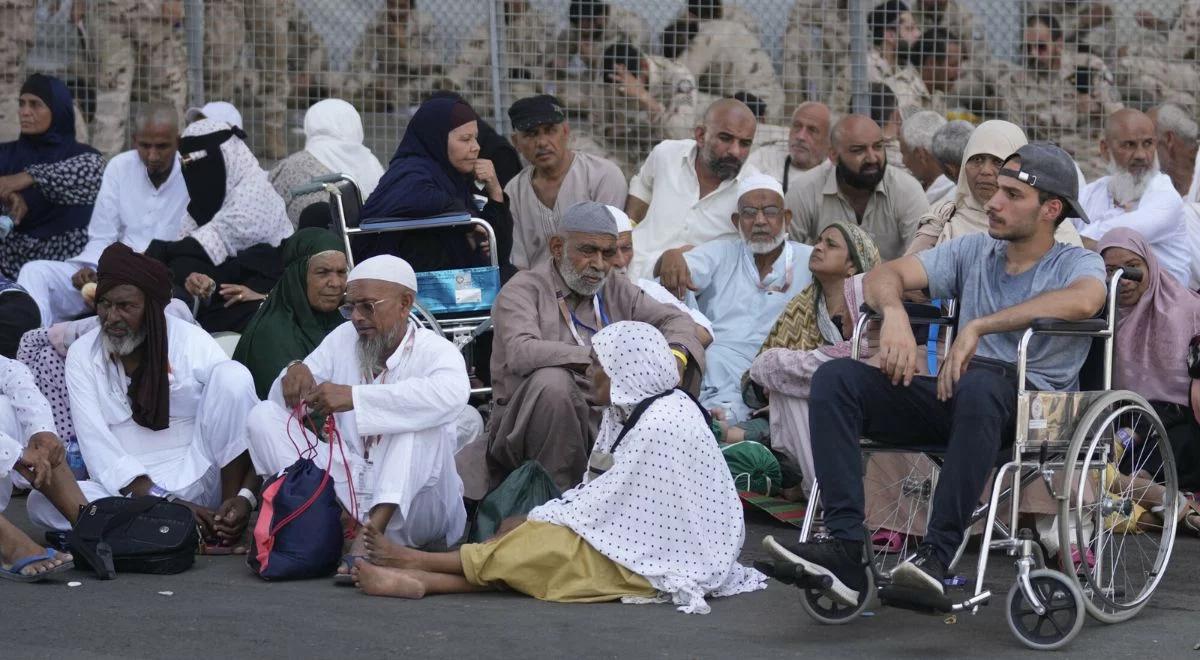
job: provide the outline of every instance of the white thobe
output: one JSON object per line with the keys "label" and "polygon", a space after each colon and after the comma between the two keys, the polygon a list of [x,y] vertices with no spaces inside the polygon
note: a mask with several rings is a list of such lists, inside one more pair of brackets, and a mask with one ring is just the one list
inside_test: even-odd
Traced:
{"label": "white thobe", "polygon": [[1103,177],[1086,186],[1080,193],[1080,201],[1091,222],[1085,223],[1078,219],[1072,219],[1081,236],[1098,241],[1111,229],[1123,227],[1135,230],[1145,238],[1166,270],[1172,274],[1178,282],[1186,284],[1191,280],[1191,254],[1186,222],[1183,216],[1183,203],[1169,176],[1160,172],[1155,174],[1133,210],[1129,211],[1115,205],[1108,186],[1110,176]]}
{"label": "white thobe", "polygon": [[80,294],[71,284],[71,277],[82,267],[95,267],[103,250],[113,243],[122,242],[138,252],[144,251],[153,239],[172,241],[180,238],[182,221],[190,199],[181,172],[178,156],[166,181],[158,188],[151,183],[146,169],[135,149],[117,155],[106,166],[88,228],[89,240],[80,255],[65,261],[34,261],[26,264],[19,273],[18,283],[27,290],[39,306],[44,326],[84,314],[87,308]]}
{"label": "white thobe", "polygon": [[[97,328],[72,343],[66,360],[66,382],[71,402],[72,417],[80,449],[92,479],[79,484],[87,500],[117,495],[139,476],[148,476],[155,484],[185,500],[214,509],[221,504],[220,470],[246,451],[246,417],[258,401],[248,369],[229,359],[219,346],[202,328],[166,315],[169,370],[169,427],[158,432],[135,423],[128,393],[129,380],[120,361],[105,353]],[[29,502],[30,519],[47,528],[68,529],[65,519],[45,501],[31,494]]]}
{"label": "white thobe", "polygon": [[698,309],[688,306],[677,298],[658,282],[654,280],[644,279],[638,279],[637,283],[640,289],[647,295],[659,303],[670,305],[689,314],[696,323],[704,328],[710,336],[715,337],[713,326],[712,322]]}
{"label": "white thobe", "polygon": [[655,146],[637,174],[630,181],[628,194],[648,204],[646,215],[633,229],[633,241],[636,251],[628,272],[632,278],[653,277],[653,268],[663,251],[687,245],[697,245],[720,238],[737,238],[737,231],[732,219],[738,200],[738,181],[759,171],[752,166],[744,166],[736,177],[720,183],[717,188],[701,199],[699,192],[699,182],[695,169],[698,147],[694,140],[684,140],[666,140]]}
{"label": "white thobe", "polygon": [[[459,539],[465,530],[466,514],[462,500],[463,487],[455,466],[456,422],[469,397],[469,382],[462,354],[440,334],[411,325],[397,350],[386,360],[384,372],[372,379],[363,376],[356,349],[358,334],[350,322],[335,328],[304,361],[318,384],[326,382],[352,386],[353,410],[335,414],[338,432],[344,444],[345,462],[340,449],[334,451],[331,468],[328,445],[318,445],[314,460],[320,468],[329,468],[340,503],[352,513],[358,500],[358,517],[365,523],[372,505],[393,504],[397,507],[385,531],[390,539],[409,547],[447,547]],[[287,429],[297,443],[303,443],[296,420],[292,420],[283,400],[282,373],[273,385],[268,400],[258,405],[250,417],[249,446],[256,470],[263,476],[274,474],[294,463],[299,456]],[[369,439],[377,440],[367,453]]]}
{"label": "white thobe", "polygon": [[933,181],[926,191],[926,197],[931,205],[937,203],[949,194],[953,194],[956,189],[956,183],[943,174]]}
{"label": "white thobe", "polygon": [[56,433],[51,406],[38,389],[36,379],[21,362],[0,356],[0,513],[6,509],[12,492],[11,474],[30,437],[39,432]]}
{"label": "white thobe", "polygon": [[1190,258],[1189,265],[1190,276],[1187,287],[1195,291],[1200,289],[1200,202],[1190,202],[1184,204],[1182,215],[1187,228],[1188,241]]}
{"label": "white thobe", "polygon": [[791,182],[807,171],[791,163],[789,147],[787,140],[762,145],[755,148],[747,158],[746,163],[771,176],[780,182],[785,194]]}
{"label": "white thobe", "polygon": [[789,301],[811,283],[812,279],[808,266],[813,247],[788,240],[768,275],[760,281],[757,268],[745,241],[739,239],[709,242],[685,253],[692,281],[696,287],[695,300],[700,310],[714,322],[714,343],[706,348],[706,366],[699,400],[708,408],[723,407],[731,424],[746,420],[752,411],[743,402],[741,394],[741,377],[749,368],[771,328]]}

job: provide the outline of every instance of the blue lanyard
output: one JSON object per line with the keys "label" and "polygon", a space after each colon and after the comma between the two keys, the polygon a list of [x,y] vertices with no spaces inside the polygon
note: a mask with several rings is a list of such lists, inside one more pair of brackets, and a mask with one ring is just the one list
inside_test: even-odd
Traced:
{"label": "blue lanyard", "polygon": [[[558,301],[564,320],[569,323],[571,332],[578,345],[585,346],[584,342],[578,333],[577,327],[582,327],[594,336],[600,329],[593,328],[583,322],[575,315],[574,311],[567,306],[565,296],[562,292],[558,292]],[[597,293],[593,298],[593,306],[601,328],[609,325],[610,321],[601,295]]]}

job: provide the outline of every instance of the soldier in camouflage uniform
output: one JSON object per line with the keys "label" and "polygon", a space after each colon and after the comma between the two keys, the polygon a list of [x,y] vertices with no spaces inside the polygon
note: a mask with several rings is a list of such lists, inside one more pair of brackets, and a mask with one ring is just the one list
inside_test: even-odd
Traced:
{"label": "soldier in camouflage uniform", "polygon": [[594,96],[595,109],[591,112],[596,134],[601,136],[613,159],[626,172],[636,171],[653,146],[665,139],[685,139],[691,136],[696,122],[697,91],[694,77],[686,68],[663,57],[645,55],[628,44],[616,44],[605,49],[603,70],[604,90]]}
{"label": "soldier in camouflage uniform", "polygon": [[0,25],[5,26],[5,36],[0,41],[0,142],[8,142],[16,139],[19,134],[18,102],[19,90],[25,78],[24,72],[26,55],[32,46],[34,27],[35,0],[0,0]]}
{"label": "soldier in camouflage uniform", "polygon": [[784,118],[784,90],[775,72],[770,56],[763,49],[757,35],[740,23],[729,19],[720,18],[705,20],[689,20],[683,27],[692,34],[681,54],[674,60],[688,69],[696,79],[699,91],[716,97],[733,97],[740,93],[753,95],[761,102],[763,111],[757,118],[761,122],[781,123]]}
{"label": "soldier in camouflage uniform", "polygon": [[873,47],[867,56],[868,82],[886,85],[896,97],[896,108],[903,112],[913,107],[928,108],[931,101],[929,92],[916,68],[907,61],[907,54],[915,47],[921,36],[912,14],[904,3],[897,0],[890,0],[881,4],[868,15],[868,30],[873,41]]}
{"label": "soldier in camouflage uniform", "polygon": [[1163,20],[1143,11],[1136,17],[1142,26],[1160,35],[1159,41],[1139,45],[1130,49],[1127,55],[1119,59],[1115,72],[1118,86],[1130,102],[1143,106],[1172,102],[1195,112],[1200,104],[1200,0],[1185,0],[1172,21]]}
{"label": "soldier in camouflage uniform", "polygon": [[[246,127],[249,134],[261,133],[265,140],[263,156],[277,161],[288,154],[286,139],[286,103],[290,93],[288,75],[288,38],[289,0],[205,0],[205,89],[207,98],[235,101],[236,105],[245,108],[254,102],[262,107],[262,123],[255,127]],[[253,70],[243,69],[246,45],[252,50]],[[253,77],[256,73],[258,85],[255,90]]]}
{"label": "soldier in camouflage uniform", "polygon": [[135,75],[140,70],[151,76],[144,86],[151,97],[161,98],[173,104],[181,117],[186,101],[186,53],[182,31],[183,6],[181,1],[143,0],[94,0],[88,3],[87,23],[99,65],[92,145],[108,158],[128,148],[126,134]]}
{"label": "soldier in camouflage uniform", "polygon": [[[626,43],[644,51],[649,49],[649,37],[644,20],[627,10],[611,6],[603,0],[571,0],[568,9],[568,26],[560,32],[555,40],[553,54],[547,65],[547,92],[561,100],[568,115],[575,120],[586,119],[591,97],[597,92],[596,82],[601,68],[604,49],[613,44]],[[578,121],[572,125],[572,138],[576,137]]]}
{"label": "soldier in camouflage uniform", "polygon": [[1104,169],[1098,162],[1098,135],[1104,124],[1104,118],[1123,107],[1113,86],[1112,76],[1099,58],[1068,49],[1063,41],[1062,34],[1053,17],[1035,15],[1027,18],[1024,33],[1025,62],[1023,67],[1003,77],[999,83],[1000,96],[1005,102],[1010,120],[1023,127],[1030,141],[1054,141],[1070,152],[1089,178]]}
{"label": "soldier in camouflage uniform", "polygon": [[847,0],[797,0],[791,11],[783,43],[783,85],[786,91],[786,107],[796,107],[808,100],[826,100],[835,113],[846,113],[849,109],[849,86],[842,81],[849,80],[851,72],[851,49]]}
{"label": "soldier in camouflage uniform", "polygon": [[443,75],[442,58],[436,49],[433,35],[434,19],[428,12],[414,11],[412,0],[388,0],[367,28],[362,41],[354,52],[350,69],[344,77],[340,95],[365,112],[392,112],[417,106],[433,92],[439,89],[453,89],[451,84],[434,80]]}
{"label": "soldier in camouflage uniform", "polygon": [[290,94],[288,101],[289,107],[306,111],[313,103],[332,96],[328,71],[329,53],[321,36],[317,33],[307,15],[293,1],[289,14],[287,64]]}

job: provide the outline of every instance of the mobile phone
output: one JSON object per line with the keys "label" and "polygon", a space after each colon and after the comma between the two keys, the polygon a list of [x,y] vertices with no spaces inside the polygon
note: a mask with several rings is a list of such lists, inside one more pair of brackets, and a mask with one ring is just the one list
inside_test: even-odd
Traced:
{"label": "mobile phone", "polygon": [[1091,80],[1092,74],[1092,70],[1088,67],[1078,67],[1075,73],[1075,83],[1077,91],[1081,94],[1090,94],[1092,90],[1092,84]]}

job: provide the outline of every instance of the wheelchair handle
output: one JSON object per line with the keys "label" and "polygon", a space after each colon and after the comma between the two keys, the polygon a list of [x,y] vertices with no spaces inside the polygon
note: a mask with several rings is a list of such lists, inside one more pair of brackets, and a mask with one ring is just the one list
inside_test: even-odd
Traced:
{"label": "wheelchair handle", "polygon": [[295,197],[325,191],[325,183],[321,182],[314,182],[288,190],[290,196]]}
{"label": "wheelchair handle", "polygon": [[344,173],[333,173],[312,178],[307,184],[288,190],[289,194],[294,197],[327,190],[325,184],[333,183],[344,180],[348,180],[353,181],[353,179]]}
{"label": "wheelchair handle", "polygon": [[1136,282],[1141,282],[1143,279],[1143,272],[1137,268],[1124,268],[1120,278]]}

